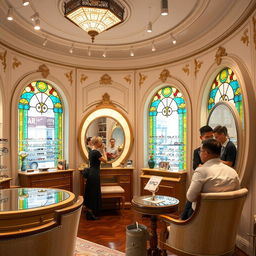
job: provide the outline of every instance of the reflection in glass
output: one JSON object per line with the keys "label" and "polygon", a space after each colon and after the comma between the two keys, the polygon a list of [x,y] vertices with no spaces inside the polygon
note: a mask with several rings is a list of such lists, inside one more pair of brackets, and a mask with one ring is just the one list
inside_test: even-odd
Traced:
{"label": "reflection in glass", "polygon": [[236,147],[238,146],[237,131],[237,129],[234,115],[229,106],[225,104],[219,104],[215,106],[211,112],[208,121],[208,125],[212,127],[213,128],[219,125],[224,126],[226,126],[230,140],[234,143]]}
{"label": "reflection in glass", "polygon": [[124,137],[124,133],[123,129],[119,123],[114,119],[109,117],[100,117],[91,122],[86,132],[86,138],[95,136],[99,136],[103,138],[103,142],[106,146],[106,152],[108,159],[108,161],[112,161],[118,158],[122,152],[124,147],[125,140]]}

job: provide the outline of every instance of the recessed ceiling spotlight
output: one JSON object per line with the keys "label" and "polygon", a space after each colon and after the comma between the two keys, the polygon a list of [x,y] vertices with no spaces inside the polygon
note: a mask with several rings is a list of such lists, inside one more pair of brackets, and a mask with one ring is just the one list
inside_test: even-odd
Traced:
{"label": "recessed ceiling spotlight", "polygon": [[40,30],[41,29],[40,24],[40,19],[39,18],[35,20],[34,29],[36,30]]}
{"label": "recessed ceiling spotlight", "polygon": [[161,15],[164,16],[168,15],[168,0],[161,0]]}
{"label": "recessed ceiling spotlight", "polygon": [[69,53],[72,54],[73,54],[74,46],[72,43],[70,50],[69,48]]}
{"label": "recessed ceiling spotlight", "polygon": [[30,1],[26,0],[22,0],[22,5],[24,6],[28,6],[30,3]]}
{"label": "recessed ceiling spotlight", "polygon": [[105,49],[102,55],[105,59],[107,55],[106,54],[106,49]]}
{"label": "recessed ceiling spotlight", "polygon": [[13,9],[11,6],[8,10],[7,17],[6,17],[8,21],[12,21],[14,19],[13,16]]}
{"label": "recessed ceiling spotlight", "polygon": [[152,52],[155,52],[156,50],[156,46],[155,48],[154,40],[152,43],[152,47],[151,48]]}
{"label": "recessed ceiling spotlight", "polygon": [[149,22],[147,26],[147,32],[151,33],[152,31],[152,22]]}
{"label": "recessed ceiling spotlight", "polygon": [[170,36],[171,38],[172,43],[175,44],[177,43],[177,41],[175,37],[171,34]]}
{"label": "recessed ceiling spotlight", "polygon": [[134,55],[134,51],[132,46],[130,49],[130,56],[133,57]]}
{"label": "recessed ceiling spotlight", "polygon": [[43,42],[43,46],[47,46],[46,45],[48,41],[48,39],[46,37],[45,40]]}

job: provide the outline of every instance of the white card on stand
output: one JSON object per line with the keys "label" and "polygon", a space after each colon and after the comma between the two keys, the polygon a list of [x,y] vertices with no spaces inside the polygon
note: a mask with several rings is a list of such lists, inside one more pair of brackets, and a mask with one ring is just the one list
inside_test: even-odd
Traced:
{"label": "white card on stand", "polygon": [[149,180],[144,188],[146,190],[150,190],[148,191],[154,192],[156,191],[163,177],[157,176],[152,176]]}

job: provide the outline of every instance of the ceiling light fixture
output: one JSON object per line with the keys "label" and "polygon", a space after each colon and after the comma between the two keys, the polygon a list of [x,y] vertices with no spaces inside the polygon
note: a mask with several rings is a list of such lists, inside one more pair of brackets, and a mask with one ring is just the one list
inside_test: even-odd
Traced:
{"label": "ceiling light fixture", "polygon": [[171,34],[170,36],[171,38],[172,43],[175,44],[177,43],[177,41],[175,37]]}
{"label": "ceiling light fixture", "polygon": [[30,1],[26,0],[22,0],[22,5],[24,6],[28,6],[30,3]]}
{"label": "ceiling light fixture", "polygon": [[152,22],[149,22],[147,28],[147,32],[151,33],[152,31]]}
{"label": "ceiling light fixture", "polygon": [[10,7],[8,10],[7,16],[7,20],[12,21],[14,19],[13,16],[13,8]]}
{"label": "ceiling light fixture", "polygon": [[161,0],[161,15],[164,16],[168,15],[168,0]]}
{"label": "ceiling light fixture", "polygon": [[45,46],[46,46],[46,45],[48,41],[48,39],[46,37],[45,40],[44,40],[42,45]]}
{"label": "ceiling light fixture", "polygon": [[105,59],[107,55],[106,54],[106,49],[105,49],[102,55]]}
{"label": "ceiling light fixture", "polygon": [[124,7],[119,4],[113,0],[89,0],[91,1],[85,0],[70,0],[64,4],[64,8],[65,12],[64,13],[65,17],[87,32],[91,37],[93,43],[96,36],[100,33],[113,27],[120,23],[124,21]]}
{"label": "ceiling light fixture", "polygon": [[132,46],[130,49],[130,56],[133,57],[134,55],[134,51]]}
{"label": "ceiling light fixture", "polygon": [[40,19],[39,18],[35,20],[34,29],[36,30],[40,30],[41,29],[40,24]]}
{"label": "ceiling light fixture", "polygon": [[69,53],[72,54],[73,54],[74,46],[72,43],[70,50],[69,48]]}
{"label": "ceiling light fixture", "polygon": [[156,46],[155,48],[154,40],[152,43],[152,47],[151,48],[152,52],[155,52],[156,50]]}

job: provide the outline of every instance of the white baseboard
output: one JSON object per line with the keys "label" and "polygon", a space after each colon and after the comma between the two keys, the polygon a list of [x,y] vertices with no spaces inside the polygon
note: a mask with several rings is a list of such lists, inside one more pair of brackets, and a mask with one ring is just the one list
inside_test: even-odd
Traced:
{"label": "white baseboard", "polygon": [[239,235],[237,235],[236,240],[236,245],[237,247],[248,255],[250,256],[254,256],[252,255],[250,255],[250,253],[252,250],[252,244],[250,247],[250,241],[245,239],[245,238]]}

